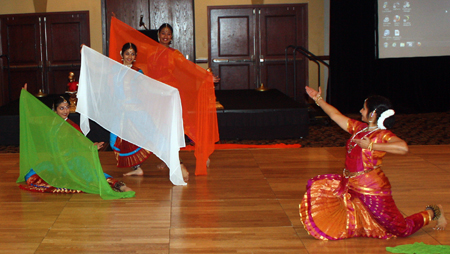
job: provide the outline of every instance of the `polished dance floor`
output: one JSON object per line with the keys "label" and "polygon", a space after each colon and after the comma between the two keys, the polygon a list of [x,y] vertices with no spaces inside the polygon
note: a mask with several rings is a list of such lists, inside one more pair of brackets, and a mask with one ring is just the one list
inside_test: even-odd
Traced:
{"label": "polished dance floor", "polygon": [[[299,219],[298,206],[304,193],[307,180],[315,175],[342,172],[345,150],[341,147],[321,148],[268,149],[217,150],[211,157],[211,165],[207,176],[194,176],[194,154],[189,151],[181,151],[181,157],[191,173],[191,178],[187,186],[173,186],[168,179],[168,170],[158,170],[155,166],[160,162],[154,155],[142,165],[146,175],[142,177],[118,177],[125,171],[115,167],[115,160],[112,152],[99,152],[104,171],[126,182],[136,193],[136,198],[108,201],[102,200],[98,195],[86,194],[47,194],[27,192],[20,189],[15,182],[19,173],[19,153],[0,153],[0,253],[301,253],[387,253],[386,247],[421,242],[434,245],[450,245],[450,231],[434,231],[431,224],[409,237],[387,240],[361,238],[336,241],[322,241],[314,239],[304,230]],[[420,211],[428,204],[440,203],[450,212],[450,145],[433,145],[429,146],[411,146],[409,155],[387,155],[383,167],[393,186],[393,194],[400,211],[407,215]]]}

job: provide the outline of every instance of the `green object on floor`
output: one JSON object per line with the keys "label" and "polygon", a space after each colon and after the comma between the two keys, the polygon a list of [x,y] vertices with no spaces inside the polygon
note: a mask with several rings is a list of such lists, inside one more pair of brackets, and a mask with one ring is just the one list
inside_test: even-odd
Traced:
{"label": "green object on floor", "polygon": [[395,247],[386,247],[386,250],[392,253],[396,253],[415,254],[450,254],[450,246],[448,245],[431,245],[425,244],[422,242],[418,243],[404,245],[400,245]]}

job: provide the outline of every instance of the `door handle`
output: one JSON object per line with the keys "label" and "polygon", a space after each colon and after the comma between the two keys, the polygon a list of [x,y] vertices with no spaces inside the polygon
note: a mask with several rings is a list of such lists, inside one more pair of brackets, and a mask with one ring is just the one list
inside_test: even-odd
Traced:
{"label": "door handle", "polygon": [[253,62],[253,59],[251,58],[243,58],[227,59],[220,59],[214,58],[212,61],[215,63],[224,63],[241,62]]}
{"label": "door handle", "polygon": [[53,67],[51,68],[58,67],[80,67],[81,65],[82,64],[74,63],[72,64],[54,64],[46,66],[48,67]]}
{"label": "door handle", "polygon": [[27,65],[10,65],[9,68],[12,69],[20,69],[35,68],[42,68],[42,64],[37,64],[39,65],[33,64],[35,65],[31,64],[31,65],[29,64]]}
{"label": "door handle", "polygon": [[[270,58],[266,59],[263,59],[264,62],[285,62],[286,60],[285,58]],[[297,57],[296,62],[300,62],[304,61],[304,58],[298,58]],[[294,61],[292,58],[287,60],[289,62],[293,62]]]}
{"label": "door handle", "polygon": [[212,61],[215,63],[225,63],[230,61],[227,59],[213,59]]}

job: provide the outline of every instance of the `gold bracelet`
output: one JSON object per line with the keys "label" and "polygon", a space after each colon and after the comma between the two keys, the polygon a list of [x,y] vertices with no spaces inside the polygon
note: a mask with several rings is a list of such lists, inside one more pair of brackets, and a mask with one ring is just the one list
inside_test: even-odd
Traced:
{"label": "gold bracelet", "polygon": [[317,97],[316,97],[315,101],[316,105],[320,107],[319,102],[318,104],[319,100],[323,100],[322,96],[320,95]]}
{"label": "gold bracelet", "polygon": [[441,216],[441,212],[440,208],[436,205],[428,205],[425,210],[432,210],[433,214],[432,220],[438,220]]}
{"label": "gold bracelet", "polygon": [[373,146],[374,142],[372,141],[371,140],[370,144],[369,144],[367,149],[372,152],[373,150]]}

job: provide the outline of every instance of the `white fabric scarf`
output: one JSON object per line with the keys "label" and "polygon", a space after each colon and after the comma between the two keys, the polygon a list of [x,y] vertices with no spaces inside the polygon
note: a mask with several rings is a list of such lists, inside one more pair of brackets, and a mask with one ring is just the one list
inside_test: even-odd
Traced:
{"label": "white fabric scarf", "polygon": [[135,71],[83,45],[81,57],[81,69],[79,81],[77,111],[80,115],[80,126],[85,136],[90,130],[88,119],[93,120],[107,130],[127,141],[152,152],[168,165],[170,171],[170,180],[175,185],[187,185],[183,180],[180,164],[179,155],[180,148],[185,146],[182,112],[182,107],[179,93],[177,89]]}

